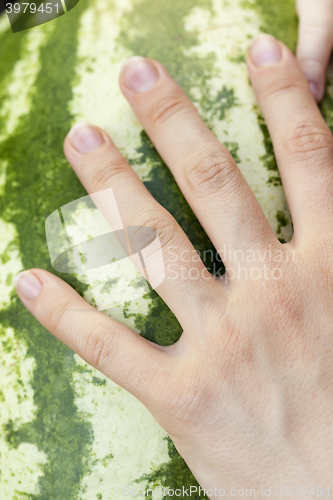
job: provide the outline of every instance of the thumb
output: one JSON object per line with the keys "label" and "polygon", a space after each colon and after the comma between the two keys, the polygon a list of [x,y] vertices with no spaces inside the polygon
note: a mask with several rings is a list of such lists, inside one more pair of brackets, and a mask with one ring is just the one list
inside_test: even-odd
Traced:
{"label": "thumb", "polygon": [[333,0],[297,0],[297,8],[299,19],[299,36],[297,50],[297,58],[304,73],[310,85],[313,94],[318,103],[322,98],[324,93],[326,68],[332,51],[333,43]]}
{"label": "thumb", "polygon": [[[59,278],[44,270],[32,269],[18,274],[15,279],[15,285],[19,297],[24,305],[46,329],[76,352],[81,357],[116,383],[130,392],[144,403],[154,399],[153,388],[159,385],[156,381],[167,373],[167,369],[170,365],[170,358],[165,349],[150,342],[118,322],[98,311],[77,294],[73,288]],[[161,384],[167,381],[160,380]]]}

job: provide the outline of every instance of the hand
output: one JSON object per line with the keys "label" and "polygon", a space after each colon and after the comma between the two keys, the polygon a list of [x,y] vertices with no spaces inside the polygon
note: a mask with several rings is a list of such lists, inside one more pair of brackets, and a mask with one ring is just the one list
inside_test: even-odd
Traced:
{"label": "hand", "polygon": [[333,48],[333,0],[296,0],[297,11],[299,18],[299,37],[297,51],[297,58],[305,75],[309,82],[313,94],[318,103],[322,98],[324,93],[326,68]]}
{"label": "hand", "polygon": [[[181,340],[169,347],[157,346],[90,306],[69,285],[46,271],[35,269],[21,273],[15,282],[21,301],[45,327],[89,363],[140,399],[170,436],[203,488],[251,488],[272,487],[272,498],[279,498],[278,486],[332,487],[333,453],[333,262],[333,138],[317,107],[305,78],[289,49],[269,35],[261,35],[252,45],[247,65],[256,95],[270,131],[285,191],[293,219],[295,233],[290,243],[281,244],[271,230],[257,201],[228,151],[207,128],[192,103],[158,62],[137,57],[130,59],[122,70],[120,81],[122,91],[162,157],[169,166],[186,198],[220,254],[227,268],[226,276],[215,278],[206,270],[187,237],[169,213],[155,201],[104,131],[92,125],[75,126],[63,142],[66,157],[89,194],[112,187],[124,225],[150,226],[156,229],[163,249],[166,277],[157,290],[178,318],[184,330]],[[183,276],[175,280],[175,271]]]}

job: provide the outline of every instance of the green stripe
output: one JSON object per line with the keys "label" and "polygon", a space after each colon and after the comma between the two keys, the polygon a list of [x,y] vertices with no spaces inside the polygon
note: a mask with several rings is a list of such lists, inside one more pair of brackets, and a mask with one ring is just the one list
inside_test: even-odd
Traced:
{"label": "green stripe", "polygon": [[[19,59],[23,58],[26,53],[25,44],[25,40],[28,32],[21,32],[14,35],[9,29],[0,34],[0,110],[6,97],[6,89],[15,65]],[[2,132],[3,134],[6,117],[0,115],[0,136]],[[0,214],[1,212],[1,204],[0,206]]]}
{"label": "green stripe", "polygon": [[252,2],[244,0],[244,6],[253,8],[260,14],[261,20],[261,30],[266,33],[269,33],[282,41],[291,48],[295,52],[297,40],[297,28],[298,24],[295,4],[295,0],[255,0]]}
{"label": "green stripe", "polygon": [[[46,243],[44,226],[46,217],[60,206],[86,194],[80,183],[65,159],[62,149],[63,140],[71,125],[73,118],[68,110],[72,97],[72,86],[77,60],[77,34],[80,17],[87,5],[87,0],[82,0],[72,12],[53,21],[55,29],[41,49],[40,57],[41,69],[36,79],[30,112],[21,118],[14,135],[0,145],[0,158],[8,161],[7,177],[1,204],[4,219],[16,225],[20,255],[24,268],[39,267],[52,271]],[[27,344],[28,355],[33,357],[36,363],[31,384],[34,391],[34,403],[37,407],[35,420],[16,429],[12,421],[6,424],[7,441],[13,448],[24,442],[32,443],[47,455],[47,461],[43,468],[44,475],[39,478],[39,494],[30,496],[35,500],[77,500],[81,479],[87,472],[85,464],[93,439],[91,426],[79,413],[75,404],[75,395],[73,387],[73,372],[75,365],[73,352],[50,334],[27,312],[13,292],[11,306],[6,310],[0,312],[0,323],[14,328],[16,337]],[[6,68],[1,77],[8,75],[19,57],[24,57],[25,32],[14,34],[7,32],[0,39],[0,59],[3,67],[3,56]],[[67,279],[82,293],[84,289],[73,278]]]}

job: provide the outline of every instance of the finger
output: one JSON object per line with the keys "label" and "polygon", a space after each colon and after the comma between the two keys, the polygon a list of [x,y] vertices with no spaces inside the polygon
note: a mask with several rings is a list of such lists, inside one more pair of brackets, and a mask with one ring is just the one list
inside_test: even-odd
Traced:
{"label": "finger", "polygon": [[95,193],[111,188],[116,201],[116,209],[109,210],[110,214],[103,212],[114,231],[114,220],[109,220],[116,212],[120,214],[123,227],[134,226],[150,227],[157,231],[159,246],[148,256],[150,264],[147,278],[151,279],[150,270],[156,268],[158,254],[162,250],[164,266],[161,272],[165,272],[164,280],[158,280],[157,292],[175,313],[181,324],[189,324],[188,309],[199,307],[211,293],[211,287],[216,287],[216,295],[222,291],[205,267],[188,238],[172,216],[162,207],[157,203],[116,147],[109,136],[102,130],[87,124],[76,124],[66,138],[64,144],[64,150],[67,158],[82,183],[95,200]]}
{"label": "finger", "polygon": [[333,4],[332,0],[318,0],[314,3],[313,0],[297,0],[297,8],[299,19],[299,33],[297,51],[297,58],[304,73],[310,85],[313,95],[318,102],[322,99],[324,92],[326,70],[333,46]]}
{"label": "finger", "polygon": [[147,395],[153,396],[152,392],[156,384],[172,365],[172,358],[168,355],[166,350],[146,340],[128,328],[93,308],[66,283],[50,273],[39,269],[33,269],[19,274],[14,281],[19,297],[24,305],[47,330],[77,353],[83,359],[108,377],[143,401],[147,400]]}
{"label": "finger", "polygon": [[229,257],[235,255],[234,250],[244,250],[256,246],[265,246],[270,242],[275,244],[276,240],[257,201],[229,152],[210,131],[202,120],[193,104],[160,63],[139,57],[135,57],[126,62],[120,78],[121,89],[160,154],[171,170],[181,190],[215,246],[220,251],[222,259],[228,267],[233,267],[234,263]]}
{"label": "finger", "polygon": [[305,77],[290,50],[280,42],[268,35],[261,35],[253,42],[247,61],[248,69],[256,96],[268,126],[271,135],[284,189],[293,220],[295,235],[308,235],[313,234],[332,219],[333,153],[333,139],[329,128],[321,115],[313,97]]}

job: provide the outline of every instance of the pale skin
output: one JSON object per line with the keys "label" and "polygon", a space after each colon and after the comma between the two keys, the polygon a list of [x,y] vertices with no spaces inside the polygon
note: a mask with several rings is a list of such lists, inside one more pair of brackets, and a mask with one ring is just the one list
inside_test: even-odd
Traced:
{"label": "pale skin", "polygon": [[[169,347],[156,346],[91,306],[66,283],[44,270],[32,269],[19,275],[15,283],[20,299],[30,312],[53,334],[88,362],[140,400],[170,436],[203,489],[230,489],[272,487],[272,498],[281,498],[276,491],[279,486],[333,487],[333,307],[333,137],[322,117],[300,66],[288,48],[268,35],[263,35],[254,41],[247,59],[247,66],[255,94],[271,134],[284,188],[294,224],[294,234],[291,242],[283,244],[277,240],[253,194],[228,151],[208,129],[191,102],[159,62],[136,57],[126,63],[120,75],[120,87],[216,248],[259,252],[261,257],[269,247],[284,257],[277,263],[269,259],[237,262],[227,253],[221,256],[228,270],[228,280],[213,278],[200,260],[180,258],[181,252],[194,256],[192,244],[173,218],[149,193],[106,133],[98,127],[81,124],[70,131],[64,142],[64,154],[89,194],[110,188],[114,191],[124,225],[150,226],[156,229],[162,246],[167,277],[156,290],[175,314],[184,330],[179,342]],[[199,270],[200,277],[174,278],[169,271],[170,249],[180,257],[176,265]],[[259,279],[234,275],[240,265],[248,269],[279,268],[279,278],[263,276]]]}
{"label": "pale skin", "polygon": [[333,44],[333,0],[296,0],[296,7],[299,19],[299,34],[297,50],[297,58],[304,73],[308,80],[314,96],[318,103],[322,98],[324,93],[325,75],[328,62],[332,52]]}

